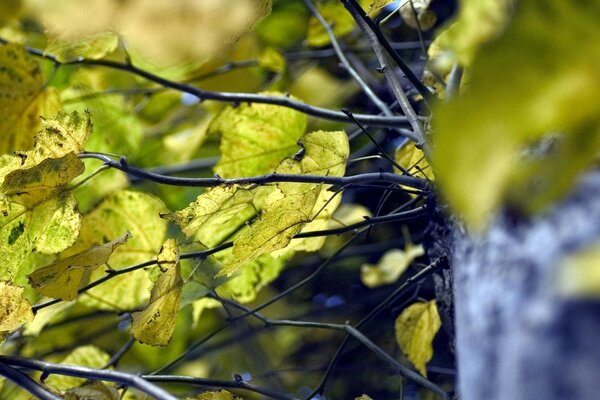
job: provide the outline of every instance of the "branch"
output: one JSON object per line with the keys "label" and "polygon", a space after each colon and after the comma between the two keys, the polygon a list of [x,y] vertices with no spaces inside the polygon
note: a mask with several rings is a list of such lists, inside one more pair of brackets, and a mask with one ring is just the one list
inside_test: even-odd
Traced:
{"label": "branch", "polygon": [[[189,84],[172,81],[130,64],[107,60],[92,60],[83,58],[67,62],[61,62],[53,55],[32,47],[24,46],[25,50],[31,54],[51,61],[58,65],[72,65],[101,66],[134,74],[165,87],[196,96],[200,100],[213,100],[223,102],[231,102],[237,104],[246,102],[251,103],[259,103],[276,105],[291,108],[315,117],[337,121],[346,122],[351,122],[344,113],[310,105],[286,96],[277,96],[248,93],[216,92],[203,90]],[[405,117],[397,116],[392,117],[364,114],[356,114],[356,118],[360,121],[371,126],[386,127],[399,127],[406,126],[408,121]],[[12,42],[0,37],[0,43],[7,44]]]}
{"label": "branch", "polygon": [[261,185],[280,182],[313,183],[319,184],[344,185],[366,183],[377,181],[394,183],[417,189],[428,190],[429,186],[427,181],[417,177],[397,175],[393,173],[381,172],[371,173],[342,177],[292,174],[279,174],[275,173],[259,176],[227,179],[219,177],[209,178],[197,178],[173,177],[159,174],[129,165],[123,157],[117,162],[107,155],[100,153],[86,153],[79,154],[79,158],[92,158],[102,160],[106,165],[137,177],[147,179],[161,184],[190,187],[211,187],[223,185],[251,185],[256,184]]}
{"label": "branch", "polygon": [[27,375],[15,369],[0,363],[0,375],[3,376],[28,392],[42,400],[61,400],[63,398],[49,391],[40,384]]}
{"label": "branch", "polygon": [[177,400],[177,398],[159,387],[136,375],[112,370],[95,369],[81,366],[62,365],[38,360],[34,360],[13,356],[0,355],[0,363],[6,364],[27,369],[41,371],[45,374],[55,374],[90,379],[114,382],[126,386],[132,387],[158,400]]}

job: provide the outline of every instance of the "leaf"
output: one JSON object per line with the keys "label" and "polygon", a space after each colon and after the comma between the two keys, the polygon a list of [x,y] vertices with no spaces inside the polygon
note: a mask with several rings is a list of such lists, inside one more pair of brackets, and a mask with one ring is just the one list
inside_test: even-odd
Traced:
{"label": "leaf", "polygon": [[201,298],[197,300],[192,303],[192,314],[193,320],[192,327],[197,327],[201,316],[204,310],[209,309],[217,308],[221,307],[221,303],[217,300],[212,298],[204,297],[206,298]]}
{"label": "leaf", "polygon": [[370,396],[366,394],[362,394],[362,395],[355,398],[355,400],[373,400]]}
{"label": "leaf", "polygon": [[377,11],[395,2],[395,0],[373,0],[375,1],[371,1],[369,5],[368,12],[366,12],[370,15],[373,15],[375,11]]}
{"label": "leaf", "polygon": [[429,8],[431,0],[406,0],[400,8],[400,14],[404,22],[410,27],[414,29],[419,29],[423,31],[431,29],[437,21],[437,16],[435,12]]}
{"label": "leaf", "polygon": [[0,3],[0,25],[10,20],[19,16],[22,10],[22,0],[5,0]]}
{"label": "leaf", "polygon": [[[305,224],[311,221],[319,210],[316,206],[321,191],[326,189],[325,185],[300,183],[278,183],[278,190],[270,194],[266,200],[265,207],[259,219],[248,230],[244,231],[234,240],[233,257],[226,262],[218,276],[233,274],[241,265],[255,259],[260,255],[270,253],[286,247],[290,242],[292,237],[302,230]],[[283,160],[275,172],[284,174],[303,174],[341,176],[345,171],[345,164],[349,151],[348,139],[344,131],[327,132],[323,131],[316,131],[303,136],[301,143],[304,151],[299,153],[299,159],[288,158]]]}
{"label": "leaf", "polygon": [[78,210],[76,200],[71,192],[62,191],[37,206],[32,213],[32,229],[34,233],[36,251],[43,254],[55,254],[64,250],[71,246],[77,239],[82,223],[82,217]]}
{"label": "leaf", "polygon": [[22,325],[33,320],[34,316],[31,308],[31,304],[23,297],[23,288],[18,286],[13,286],[10,282],[0,281],[0,342],[6,334],[17,329]]}
{"label": "leaf", "polygon": [[169,342],[173,333],[180,304],[183,281],[181,277],[179,262],[179,254],[177,243],[174,239],[168,239],[164,244],[157,258],[158,263],[162,273],[154,284],[151,294],[149,304],[141,311],[132,313],[131,333],[135,339],[143,343],[155,346],[166,346]]}
{"label": "leaf", "polygon": [[396,340],[400,347],[420,373],[426,377],[426,365],[433,355],[433,350],[432,343],[435,336],[441,326],[441,321],[438,312],[435,300],[412,304],[402,311],[395,321]]}
{"label": "leaf", "polygon": [[92,381],[86,383],[82,386],[69,389],[64,393],[64,400],[120,400],[120,394],[115,388],[106,385],[100,381]]}
{"label": "leaf", "polygon": [[23,333],[26,336],[38,336],[42,331],[44,327],[72,306],[75,302],[60,302],[41,309],[37,311],[33,320],[33,321],[25,325]]}
{"label": "leaf", "polygon": [[74,61],[81,58],[96,60],[103,58],[117,49],[119,42],[118,35],[113,32],[98,32],[86,36],[76,41],[67,41],[55,40],[49,43],[45,52],[54,55],[59,62],[67,62]]}
{"label": "leaf", "polygon": [[[149,194],[124,190],[120,190],[110,194],[92,210],[84,216],[80,234],[75,244],[60,256],[65,257],[81,252],[107,241],[114,240],[127,231],[133,236],[126,244],[115,249],[110,261],[110,266],[115,269],[130,266],[154,258],[160,249],[166,234],[167,222],[159,217],[168,210],[161,200]],[[89,291],[95,299],[82,297],[82,301],[96,308],[114,310],[115,306],[124,309],[134,309],[146,300],[152,284],[146,271],[141,269],[115,277]],[[91,274],[90,281],[104,276],[104,271],[97,270]]]}
{"label": "leaf", "polygon": [[395,249],[386,252],[380,259],[376,265],[368,264],[361,265],[361,280],[367,287],[371,288],[396,282],[397,280],[416,258],[426,254],[422,245],[414,245],[408,241],[405,250]]}
{"label": "leaf", "polygon": [[412,175],[433,181],[435,179],[432,168],[427,161],[422,150],[416,147],[415,143],[407,140],[395,150],[395,156],[394,154],[395,161]]}
{"label": "leaf", "polygon": [[31,56],[27,54],[21,45],[15,44],[0,45],[0,132],[2,132],[2,140],[0,140],[0,154],[10,153],[16,150],[23,150],[32,146],[34,136],[41,126],[40,116],[47,116],[55,114],[60,108],[60,100],[55,88],[45,88],[45,81],[42,70],[38,62]]}
{"label": "leaf", "polygon": [[63,300],[72,300],[76,298],[78,293],[79,288],[89,280],[90,273],[100,266],[107,263],[114,250],[119,246],[124,244],[132,235],[128,232],[115,240],[99,246],[95,246],[87,250],[57,261],[49,265],[35,271],[29,275],[29,281],[31,286],[43,295]]}
{"label": "leaf", "polygon": [[258,61],[260,66],[272,72],[280,74],[284,72],[286,67],[286,60],[280,52],[275,49],[271,47],[268,47],[259,54]]}
{"label": "leaf", "polygon": [[558,293],[564,296],[576,298],[586,298],[595,299],[600,297],[600,270],[598,261],[600,256],[600,244],[594,243],[571,253],[557,262],[554,284]]}
{"label": "leaf", "polygon": [[520,2],[513,19],[503,36],[481,48],[471,67],[469,88],[455,101],[437,106],[434,115],[434,163],[443,195],[473,228],[483,229],[499,206],[507,202],[516,209],[529,213],[543,210],[569,190],[578,174],[589,166],[600,148],[600,120],[597,105],[600,101],[600,84],[597,78],[600,60],[595,50],[600,44],[600,26],[595,22],[600,10],[593,2],[583,2],[577,8],[570,3],[549,0],[540,2]]}
{"label": "leaf", "polygon": [[50,196],[59,188],[65,186],[84,171],[84,165],[74,153],[70,153],[60,158],[46,158],[39,163],[29,168],[19,168],[7,174],[4,179],[0,188],[0,192],[6,195],[13,201],[29,208],[33,207]]}
{"label": "leaf", "polygon": [[[109,354],[95,346],[91,345],[87,345],[76,348],[59,363],[65,365],[79,366],[99,369],[104,367],[109,362],[110,358]],[[87,379],[60,375],[56,374],[52,374],[44,381],[46,385],[58,390],[63,391],[84,384]]]}
{"label": "leaf", "polygon": [[212,247],[221,243],[238,229],[257,212],[252,204],[254,193],[245,188],[237,186],[218,186],[210,189],[198,196],[196,200],[183,210],[163,215],[162,217],[177,224],[188,238],[192,237],[208,247]]}
{"label": "leaf", "polygon": [[208,391],[201,394],[197,395],[196,400],[244,400],[240,397],[234,396],[231,392],[224,390],[219,391]]}
{"label": "leaf", "polygon": [[[319,12],[328,24],[332,26],[333,32],[336,38],[342,37],[352,32],[355,26],[355,21],[340,2],[330,1],[317,4],[317,8]],[[330,43],[330,39],[325,30],[316,17],[312,16],[309,18],[306,41],[309,46],[318,47],[324,46]]]}
{"label": "leaf", "polygon": [[[209,127],[209,134],[221,134],[221,157],[214,170],[219,175],[225,178],[244,177],[260,175],[272,172],[284,158],[293,155],[297,148],[297,142],[304,132],[307,122],[306,114],[287,108],[265,104],[249,104],[243,103],[236,108],[227,107],[212,121]],[[267,92],[266,95],[278,95],[280,94]]]}

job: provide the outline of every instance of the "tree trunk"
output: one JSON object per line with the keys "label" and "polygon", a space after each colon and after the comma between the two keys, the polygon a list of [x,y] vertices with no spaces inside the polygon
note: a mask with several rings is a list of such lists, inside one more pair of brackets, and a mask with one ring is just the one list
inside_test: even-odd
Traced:
{"label": "tree trunk", "polygon": [[562,257],[594,242],[600,242],[600,172],[585,177],[571,196],[544,215],[528,221],[514,221],[507,215],[499,217],[484,235],[478,238],[468,237],[458,228],[454,232],[452,264],[455,302],[456,344],[458,363],[460,400],[503,400],[560,399],[579,400],[600,398],[600,302],[580,299],[566,298],[556,293],[557,262]]}

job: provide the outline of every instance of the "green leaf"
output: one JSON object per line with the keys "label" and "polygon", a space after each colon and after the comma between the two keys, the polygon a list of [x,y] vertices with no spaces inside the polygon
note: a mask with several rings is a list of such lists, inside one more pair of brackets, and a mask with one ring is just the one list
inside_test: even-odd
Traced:
{"label": "green leaf", "polygon": [[120,400],[121,397],[118,391],[114,388],[106,385],[100,381],[93,381],[85,383],[82,387],[71,388],[64,393],[64,400]]}
{"label": "green leaf", "polygon": [[117,34],[113,32],[101,32],[88,35],[75,41],[65,41],[57,40],[50,42],[46,48],[46,52],[55,56],[58,61],[63,62],[67,62],[74,61],[81,58],[97,60],[104,57],[117,49],[119,43],[119,39]]}
{"label": "green leaf", "polygon": [[18,286],[13,286],[10,282],[0,281],[0,341],[2,341],[5,335],[18,328],[22,325],[33,320],[34,316],[31,308],[31,304],[23,297],[23,288]]}
{"label": "green leaf", "polygon": [[[319,197],[322,191],[327,190],[326,185],[299,183],[279,183],[277,189],[268,196],[265,202],[265,207],[257,221],[249,229],[244,231],[234,240],[233,257],[227,261],[218,275],[231,275],[242,265],[254,259],[263,254],[272,253],[277,250],[285,248],[290,242],[292,237],[301,231],[305,224],[311,221],[320,210]],[[329,132],[323,131],[316,131],[303,136],[301,143],[303,151],[299,152],[297,157],[284,159],[276,170],[278,174],[299,174],[341,176],[345,173],[345,165],[349,150],[348,140],[344,131]]]}
{"label": "green leaf", "polygon": [[433,355],[433,350],[432,343],[435,336],[441,326],[441,321],[438,312],[435,300],[412,304],[402,311],[395,321],[396,340],[400,347],[420,373],[426,377],[426,365]]}
{"label": "green leaf", "polygon": [[[104,367],[109,362],[110,356],[104,351],[93,345],[84,346],[78,347],[66,356],[60,363],[64,365],[69,365],[80,366],[99,369]],[[84,384],[87,379],[60,375],[56,374],[52,374],[45,380],[45,384],[55,389],[62,391]]]}
{"label": "green leaf", "polygon": [[[346,35],[352,32],[355,26],[355,21],[345,8],[340,2],[330,0],[326,2],[317,4],[317,8],[319,12],[328,24],[332,25],[334,35],[338,38]],[[329,36],[316,17],[312,16],[309,19],[306,39],[309,46],[318,47],[324,46],[330,43]]]}
{"label": "green leaf", "polygon": [[10,153],[16,150],[23,150],[32,146],[34,136],[41,126],[40,116],[54,115],[60,108],[60,100],[55,88],[45,88],[45,81],[42,70],[37,60],[27,54],[21,45],[15,44],[0,45],[0,132],[2,132],[2,140],[0,140],[0,154]]}
{"label": "green leaf", "polygon": [[284,72],[286,67],[286,60],[280,52],[275,49],[271,47],[266,47],[260,54],[258,58],[259,65],[264,68],[272,72],[280,74]]}
{"label": "green leaf", "polygon": [[26,336],[38,336],[42,331],[45,326],[57,318],[74,304],[74,302],[60,302],[43,308],[37,311],[33,320],[33,321],[25,325],[23,333]]}
{"label": "green leaf", "polygon": [[95,246],[89,249],[57,261],[49,265],[35,271],[29,275],[29,281],[31,286],[43,295],[63,300],[72,300],[76,298],[78,289],[88,281],[91,272],[100,266],[107,263],[114,250],[119,246],[124,244],[131,236],[128,232],[115,240],[99,246]]}
{"label": "green leaf", "polygon": [[[159,217],[167,211],[161,200],[149,194],[122,190],[110,194],[96,207],[84,216],[79,237],[74,245],[60,256],[66,257],[86,250],[93,246],[101,244],[106,241],[114,240],[127,231],[132,234],[132,238],[124,245],[116,249],[110,259],[110,266],[114,269],[133,265],[154,258],[160,249],[166,234],[167,222]],[[148,298],[148,293],[152,284],[145,270],[137,270],[126,274],[114,277],[89,291],[95,298],[82,297],[82,301],[97,308],[113,310],[117,307],[125,309],[132,309],[138,306]],[[91,274],[90,280],[95,280],[104,275],[103,271],[98,270]]]}
{"label": "green leaf", "polygon": [[[195,400],[244,400],[240,397],[234,396],[232,393],[226,390],[219,391],[208,391],[198,395],[195,398]],[[192,400],[194,399],[188,398],[188,400]]]}
{"label": "green leaf", "polygon": [[[307,122],[306,114],[287,108],[264,104],[249,104],[243,103],[236,108],[227,107],[212,121],[209,127],[209,134],[221,134],[221,157],[215,168],[215,172],[224,178],[245,177],[265,174],[273,171],[284,158],[293,155],[297,148],[297,142],[304,132]],[[267,92],[266,95],[280,95],[277,93]]]}
{"label": "green leaf", "polygon": [[140,342],[154,346],[164,346],[168,345],[174,330],[177,315],[179,311],[183,282],[179,264],[179,252],[176,240],[168,239],[164,244],[157,258],[157,262],[162,272],[152,288],[149,304],[141,311],[132,313],[132,319],[131,332],[133,337]]}
{"label": "green leaf", "polygon": [[544,209],[570,189],[577,175],[589,166],[600,148],[600,119],[597,106],[600,102],[600,84],[597,78],[600,62],[597,49],[600,44],[600,27],[596,22],[600,14],[597,2],[566,3],[561,1],[548,0],[537,2],[520,2],[510,25],[499,39],[482,47],[471,67],[469,86],[455,101],[437,106],[434,115],[434,162],[443,194],[456,210],[473,227],[482,229],[500,205],[507,202],[524,212],[536,212]]}
{"label": "green leaf", "polygon": [[192,326],[195,327],[198,325],[201,316],[204,310],[216,308],[221,307],[221,303],[217,300],[212,298],[205,297],[194,301],[192,304],[192,310],[193,322]]}

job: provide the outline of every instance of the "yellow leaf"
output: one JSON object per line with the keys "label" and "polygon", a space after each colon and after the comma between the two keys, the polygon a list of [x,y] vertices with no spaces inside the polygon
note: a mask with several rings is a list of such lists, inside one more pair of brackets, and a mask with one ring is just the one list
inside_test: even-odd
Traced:
{"label": "yellow leaf", "polygon": [[395,0],[375,0],[370,2],[368,12],[369,15],[372,15],[377,11],[382,8],[386,7],[386,6],[395,2]]}
{"label": "yellow leaf", "polygon": [[412,175],[433,181],[435,178],[431,167],[427,161],[422,150],[417,148],[414,142],[410,141],[405,141],[402,145],[397,148],[395,152],[395,161]]}
{"label": "yellow leaf", "polygon": [[61,62],[67,62],[76,60],[80,58],[91,59],[96,60],[104,57],[117,49],[119,41],[118,35],[113,32],[101,32],[94,33],[77,40],[66,41],[62,40],[54,40],[50,42],[46,48],[46,52],[53,55]]}
{"label": "yellow leaf", "polygon": [[[326,2],[317,4],[317,8],[319,12],[328,24],[332,25],[334,35],[338,38],[346,35],[352,32],[355,26],[355,21],[340,2],[330,0]],[[330,43],[330,39],[325,30],[316,17],[311,16],[308,23],[307,36],[307,42],[309,46],[319,47],[324,46]]]}
{"label": "yellow leaf", "polygon": [[33,320],[25,325],[23,332],[23,335],[28,336],[38,336],[46,325],[56,318],[57,320],[61,315],[61,314],[71,307],[75,302],[61,302],[54,304],[37,311]]}
{"label": "yellow leaf", "polygon": [[181,277],[179,262],[179,253],[177,243],[174,239],[168,239],[164,244],[157,258],[162,273],[154,284],[151,294],[149,304],[141,311],[132,313],[132,320],[131,332],[134,338],[142,343],[157,346],[164,346],[169,343],[175,326],[176,318],[179,311],[183,281]]}
{"label": "yellow leaf", "polygon": [[196,200],[183,210],[163,215],[162,217],[177,224],[188,238],[193,237],[209,248],[221,243],[238,229],[256,213],[252,203],[254,196],[253,192],[245,188],[237,186],[221,186],[210,189],[198,196]]}
{"label": "yellow leaf", "polygon": [[472,228],[483,229],[499,207],[506,203],[525,214],[543,210],[568,191],[581,171],[589,167],[600,149],[600,119],[597,106],[600,102],[600,83],[596,75],[600,67],[600,57],[596,50],[600,45],[600,25],[594,21],[599,9],[596,2],[584,2],[577,8],[566,2],[548,0],[519,2],[512,21],[500,37],[480,48],[471,66],[468,88],[453,101],[438,105],[433,114],[434,164],[442,194]]}
{"label": "yellow leaf", "polygon": [[362,395],[355,398],[355,400],[373,400],[370,396],[366,394],[362,394]]}
{"label": "yellow leaf", "polygon": [[34,233],[35,245],[35,250],[40,253],[45,254],[55,254],[64,250],[71,246],[77,239],[82,223],[82,217],[78,209],[76,200],[71,192],[65,191],[60,192],[41,203],[33,210],[31,218],[31,228]]}
{"label": "yellow leaf", "polygon": [[[297,142],[304,132],[307,122],[307,116],[297,111],[282,107],[265,104],[250,104],[244,103],[235,108],[227,107],[212,121],[209,127],[209,134],[221,134],[221,157],[214,170],[219,175],[226,178],[244,177],[260,175],[272,172],[283,159],[292,155],[297,151]],[[267,92],[266,95],[280,95],[277,93]],[[256,141],[257,136],[262,139]]]}
{"label": "yellow leaf", "polygon": [[594,243],[565,257],[558,262],[556,269],[555,286],[557,290],[561,295],[578,298],[590,298],[595,299],[600,297],[600,244]]}
{"label": "yellow leaf", "polygon": [[275,73],[283,73],[286,67],[286,61],[282,54],[278,51],[272,47],[268,47],[261,52],[258,58],[259,65],[262,67]]}
{"label": "yellow leaf", "polygon": [[0,140],[0,154],[10,153],[16,150],[23,150],[32,146],[34,136],[41,126],[40,116],[54,115],[60,108],[60,100],[55,88],[45,88],[45,81],[42,70],[37,60],[27,54],[21,45],[15,44],[0,45],[0,132],[2,132],[2,140]]}
{"label": "yellow leaf", "polygon": [[[321,209],[322,203],[317,201],[322,192],[327,190],[327,185],[300,183],[282,183],[278,184],[277,190],[271,193],[265,201],[265,207],[261,214],[260,219],[247,230],[243,231],[234,241],[233,252],[233,257],[227,260],[223,268],[218,275],[231,275],[243,264],[255,259],[260,255],[270,253],[286,247],[290,242],[292,237],[302,230],[305,224],[311,221]],[[276,173],[287,174],[301,174],[339,176],[343,176],[349,151],[348,139],[346,133],[342,131],[316,131],[303,136],[300,143],[304,149],[299,152],[297,157],[284,159],[276,169]],[[329,210],[330,214],[335,210]]]}
{"label": "yellow leaf", "polygon": [[64,394],[64,400],[120,400],[121,397],[118,391],[113,387],[108,386],[100,381],[92,381],[86,383],[82,386],[67,390]]}
{"label": "yellow leaf", "polygon": [[[159,216],[167,211],[163,202],[155,196],[145,193],[122,190],[110,194],[83,218],[80,234],[75,244],[60,256],[66,257],[86,250],[93,246],[101,244],[105,240],[114,240],[127,231],[132,233],[132,238],[125,244],[116,249],[110,259],[110,266],[115,269],[129,266],[155,258],[166,236],[167,222]],[[124,309],[134,309],[147,300],[152,283],[145,270],[141,269],[115,277],[89,291],[94,297],[85,296],[80,299],[88,305],[96,308],[112,310],[116,307]],[[105,274],[100,268],[91,274],[90,280],[98,279]]]}
{"label": "yellow leaf", "polygon": [[[224,390],[219,391],[208,391],[198,395],[195,400],[244,400],[240,397],[234,396],[231,392]],[[194,400],[190,398],[189,398],[187,399]]]}
{"label": "yellow leaf", "polygon": [[[99,369],[104,367],[109,362],[110,356],[104,351],[93,345],[84,346],[78,347],[66,356],[60,363],[64,365],[70,365],[86,367]],[[87,379],[60,375],[56,374],[52,374],[44,381],[46,385],[58,390],[63,391],[84,384]]]}
{"label": "yellow leaf", "polygon": [[57,188],[65,186],[84,171],[84,165],[74,153],[70,153],[60,158],[46,158],[39,163],[29,168],[19,168],[7,174],[4,179],[0,188],[0,193],[4,193],[13,201],[30,208],[47,198],[55,192]]}
{"label": "yellow leaf", "polygon": [[361,280],[367,287],[371,288],[396,282],[397,280],[416,258],[425,254],[424,250],[422,245],[414,245],[408,241],[405,250],[396,249],[388,251],[382,256],[377,265],[365,264],[361,265]]}
{"label": "yellow leaf", "polygon": [[432,301],[412,304],[402,311],[395,321],[395,330],[397,343],[413,364],[422,375],[426,377],[426,365],[433,355],[433,350],[432,343],[435,336],[441,326],[441,321],[438,312],[435,300]]}
{"label": "yellow leaf", "polygon": [[45,267],[39,269],[28,275],[31,286],[43,295],[63,300],[73,300],[77,295],[79,288],[89,280],[90,273],[98,267],[107,263],[115,248],[125,243],[132,235],[128,232],[115,240],[102,245],[93,247],[87,250],[57,261]]}
{"label": "yellow leaf", "polygon": [[0,25],[1,25],[8,20],[10,20],[19,16],[21,12],[22,8],[22,0],[5,0],[0,3]]}
{"label": "yellow leaf", "polygon": [[437,16],[435,12],[429,8],[431,0],[404,0],[404,2],[400,8],[400,14],[404,22],[413,29],[420,29],[424,31],[431,29],[435,24],[437,20]]}
{"label": "yellow leaf", "polygon": [[33,320],[34,316],[30,304],[23,296],[23,288],[18,286],[13,286],[10,282],[0,281],[0,341],[5,334],[18,328],[22,325]]}

